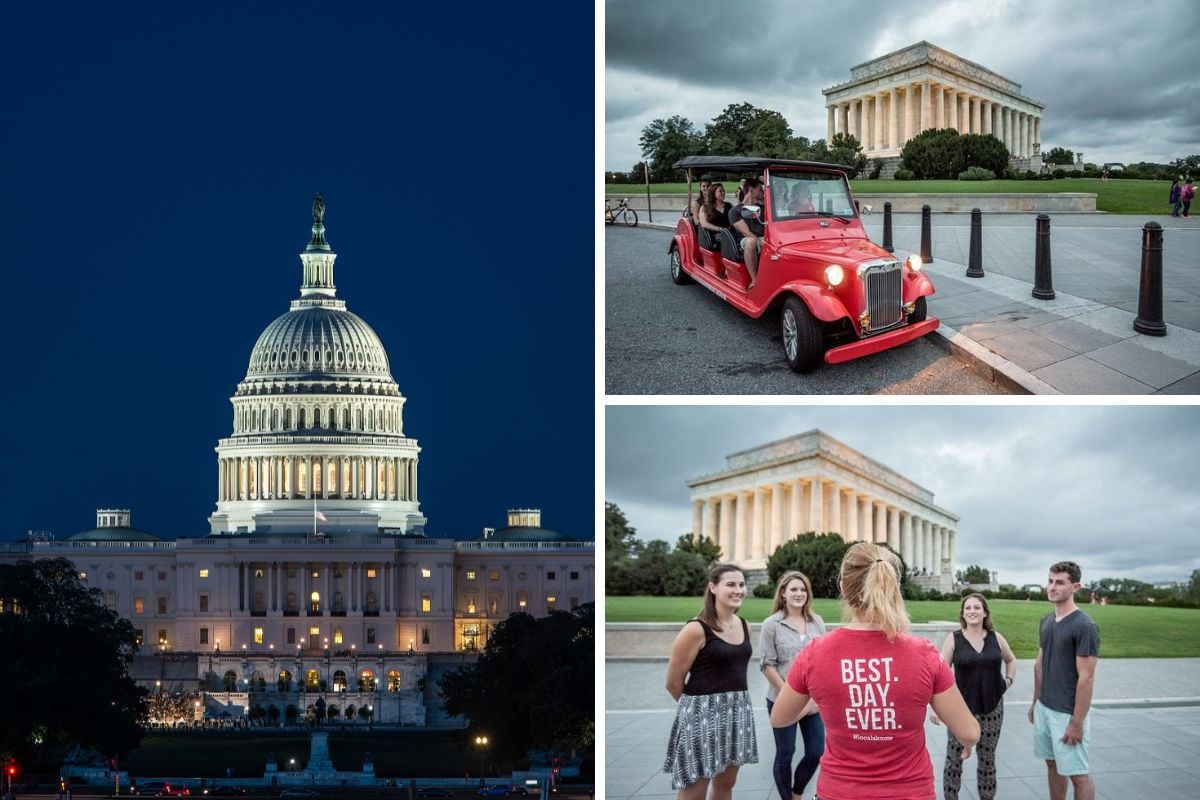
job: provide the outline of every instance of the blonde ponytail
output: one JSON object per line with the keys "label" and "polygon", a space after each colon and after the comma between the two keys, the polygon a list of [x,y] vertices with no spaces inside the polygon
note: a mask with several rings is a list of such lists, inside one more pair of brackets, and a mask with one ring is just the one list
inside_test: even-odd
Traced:
{"label": "blonde ponytail", "polygon": [[909,631],[910,620],[904,605],[900,582],[900,562],[891,551],[868,542],[859,542],[848,549],[842,563],[840,575],[844,613],[851,617],[856,616],[885,633],[889,641]]}

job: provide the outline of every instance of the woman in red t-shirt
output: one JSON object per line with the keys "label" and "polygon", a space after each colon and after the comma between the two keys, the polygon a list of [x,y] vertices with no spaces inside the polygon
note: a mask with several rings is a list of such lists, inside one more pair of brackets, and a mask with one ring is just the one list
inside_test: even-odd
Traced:
{"label": "woman in red t-shirt", "polygon": [[909,619],[901,596],[899,559],[892,552],[867,541],[850,546],[842,562],[839,579],[844,615],[851,622],[808,645],[795,660],[770,715],[773,727],[794,724],[811,697],[817,703],[828,736],[816,787],[819,800],[935,800],[934,777],[923,728],[928,705],[962,744],[965,759],[979,738],[979,725],[964,702],[949,668],[932,642],[908,634]]}

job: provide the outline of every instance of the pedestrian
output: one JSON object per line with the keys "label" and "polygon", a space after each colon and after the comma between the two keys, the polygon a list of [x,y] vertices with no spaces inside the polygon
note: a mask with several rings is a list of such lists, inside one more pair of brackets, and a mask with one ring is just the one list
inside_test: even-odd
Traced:
{"label": "pedestrian", "polygon": [[1034,665],[1034,698],[1027,715],[1030,722],[1035,725],[1034,756],[1046,760],[1050,798],[1066,798],[1068,779],[1074,787],[1074,800],[1094,800],[1095,792],[1088,761],[1089,719],[1100,640],[1098,627],[1092,618],[1077,607],[1074,596],[1081,586],[1081,569],[1074,561],[1062,561],[1050,566],[1046,595],[1055,608],[1040,621],[1038,653]]}
{"label": "pedestrian", "polygon": [[[1003,695],[1015,680],[1017,661],[1005,638],[995,631],[987,601],[981,594],[973,593],[965,596],[961,602],[959,618],[961,630],[948,635],[941,648],[941,655],[954,670],[956,684],[968,707],[980,726],[980,737],[977,748],[977,789],[980,800],[994,800],[997,780],[995,756],[1003,719]],[[961,748],[954,735],[948,735],[947,752],[943,777],[944,800],[957,800],[961,784],[962,768]],[[941,721],[933,714],[930,720],[938,725]]]}
{"label": "pedestrian", "polygon": [[666,689],[678,703],[663,770],[672,774],[672,787],[677,790],[677,800],[703,800],[711,784],[713,800],[730,800],[740,766],[758,762],[752,703],[748,694],[747,667],[752,654],[749,625],[737,614],[746,595],[746,580],[740,568],[731,564],[719,564],[709,573],[701,614],[684,625],[673,644],[666,676]]}
{"label": "pedestrian", "polygon": [[1190,206],[1195,194],[1195,190],[1192,179],[1188,178],[1181,190],[1180,198],[1182,202],[1182,216],[1189,219],[1190,213]]}
{"label": "pedestrian", "polygon": [[771,713],[771,725],[780,727],[796,723],[811,698],[816,701],[828,735],[815,793],[823,800],[858,800],[883,797],[929,800],[935,799],[933,767],[926,747],[924,728],[926,709],[930,705],[962,745],[964,760],[979,738],[979,726],[963,700],[950,669],[931,641],[909,634],[909,620],[900,589],[900,561],[894,553],[872,542],[857,542],[847,550],[840,568],[839,580],[844,618],[851,622],[809,644],[797,655]]}
{"label": "pedestrian", "polygon": [[[790,571],[783,574],[777,583],[771,615],[763,622],[760,633],[759,651],[762,671],[768,683],[767,706],[769,712],[784,684],[784,678],[799,652],[827,631],[823,619],[812,611],[812,591],[810,579],[801,571]],[[804,755],[793,771],[792,762],[796,747],[797,724],[773,729],[776,751],[773,767],[774,780],[782,800],[799,800],[817,769],[824,750],[825,730],[815,702],[810,701],[800,714],[799,727],[804,747]]]}
{"label": "pedestrian", "polygon": [[1180,183],[1182,176],[1173,180],[1169,194],[1169,202],[1172,206],[1172,217],[1179,217],[1182,204],[1181,196],[1182,190]]}

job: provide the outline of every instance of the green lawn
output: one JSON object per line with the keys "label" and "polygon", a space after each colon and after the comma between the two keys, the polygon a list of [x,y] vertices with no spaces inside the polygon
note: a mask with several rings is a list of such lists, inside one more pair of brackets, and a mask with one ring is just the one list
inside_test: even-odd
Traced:
{"label": "green lawn", "polygon": [[[1116,180],[1102,181],[1098,179],[1066,178],[1057,180],[1011,181],[1007,180],[981,181],[936,180],[926,181],[856,180],[851,182],[853,192],[858,195],[948,193],[1096,193],[1098,211],[1120,214],[1156,215],[1170,213],[1170,207],[1166,200],[1170,186],[1170,181],[1136,180]],[[656,194],[687,194],[687,183],[651,184],[650,191]],[[606,185],[605,194],[643,194],[646,187],[637,185]],[[736,188],[737,180],[725,180],[726,189]]]}
{"label": "green lawn", "polygon": [[[138,776],[172,776],[223,777],[228,766],[238,778],[261,777],[269,753],[274,752],[281,769],[287,769],[289,759],[294,758],[300,766],[309,759],[310,739],[307,733],[288,733],[188,734],[182,733],[148,735],[120,766]],[[458,750],[457,732],[441,730],[410,730],[351,735],[332,732],[330,736],[330,755],[337,770],[360,771],[365,752],[371,752],[377,775],[381,777],[433,777],[478,774],[480,763],[477,752]],[[488,771],[492,773],[497,765],[491,764]],[[512,765],[504,765],[507,772]]]}
{"label": "green lawn", "polygon": [[[1087,605],[1082,608],[1095,619],[1101,630],[1103,657],[1121,658],[1144,657],[1200,657],[1200,610],[1194,609]],[[1038,620],[1052,609],[1049,603],[1035,601],[990,600],[989,604],[997,630],[1002,633],[1020,658],[1036,657]],[[700,610],[700,599],[652,597],[606,597],[604,603],[607,622],[682,622],[694,616]],[[920,601],[907,603],[907,607],[913,621],[956,620],[959,603],[955,601]],[[750,622],[759,622],[769,616],[770,600],[752,597],[745,602],[742,615]],[[840,605],[837,600],[814,599],[814,610],[827,621],[840,621]]]}

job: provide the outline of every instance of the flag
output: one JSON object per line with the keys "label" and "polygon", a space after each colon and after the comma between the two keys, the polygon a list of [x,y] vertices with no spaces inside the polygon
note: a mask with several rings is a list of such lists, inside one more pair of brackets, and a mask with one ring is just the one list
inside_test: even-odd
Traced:
{"label": "flag", "polygon": [[323,513],[318,510],[314,508],[314,518],[319,521],[324,522],[328,521],[326,517]]}

